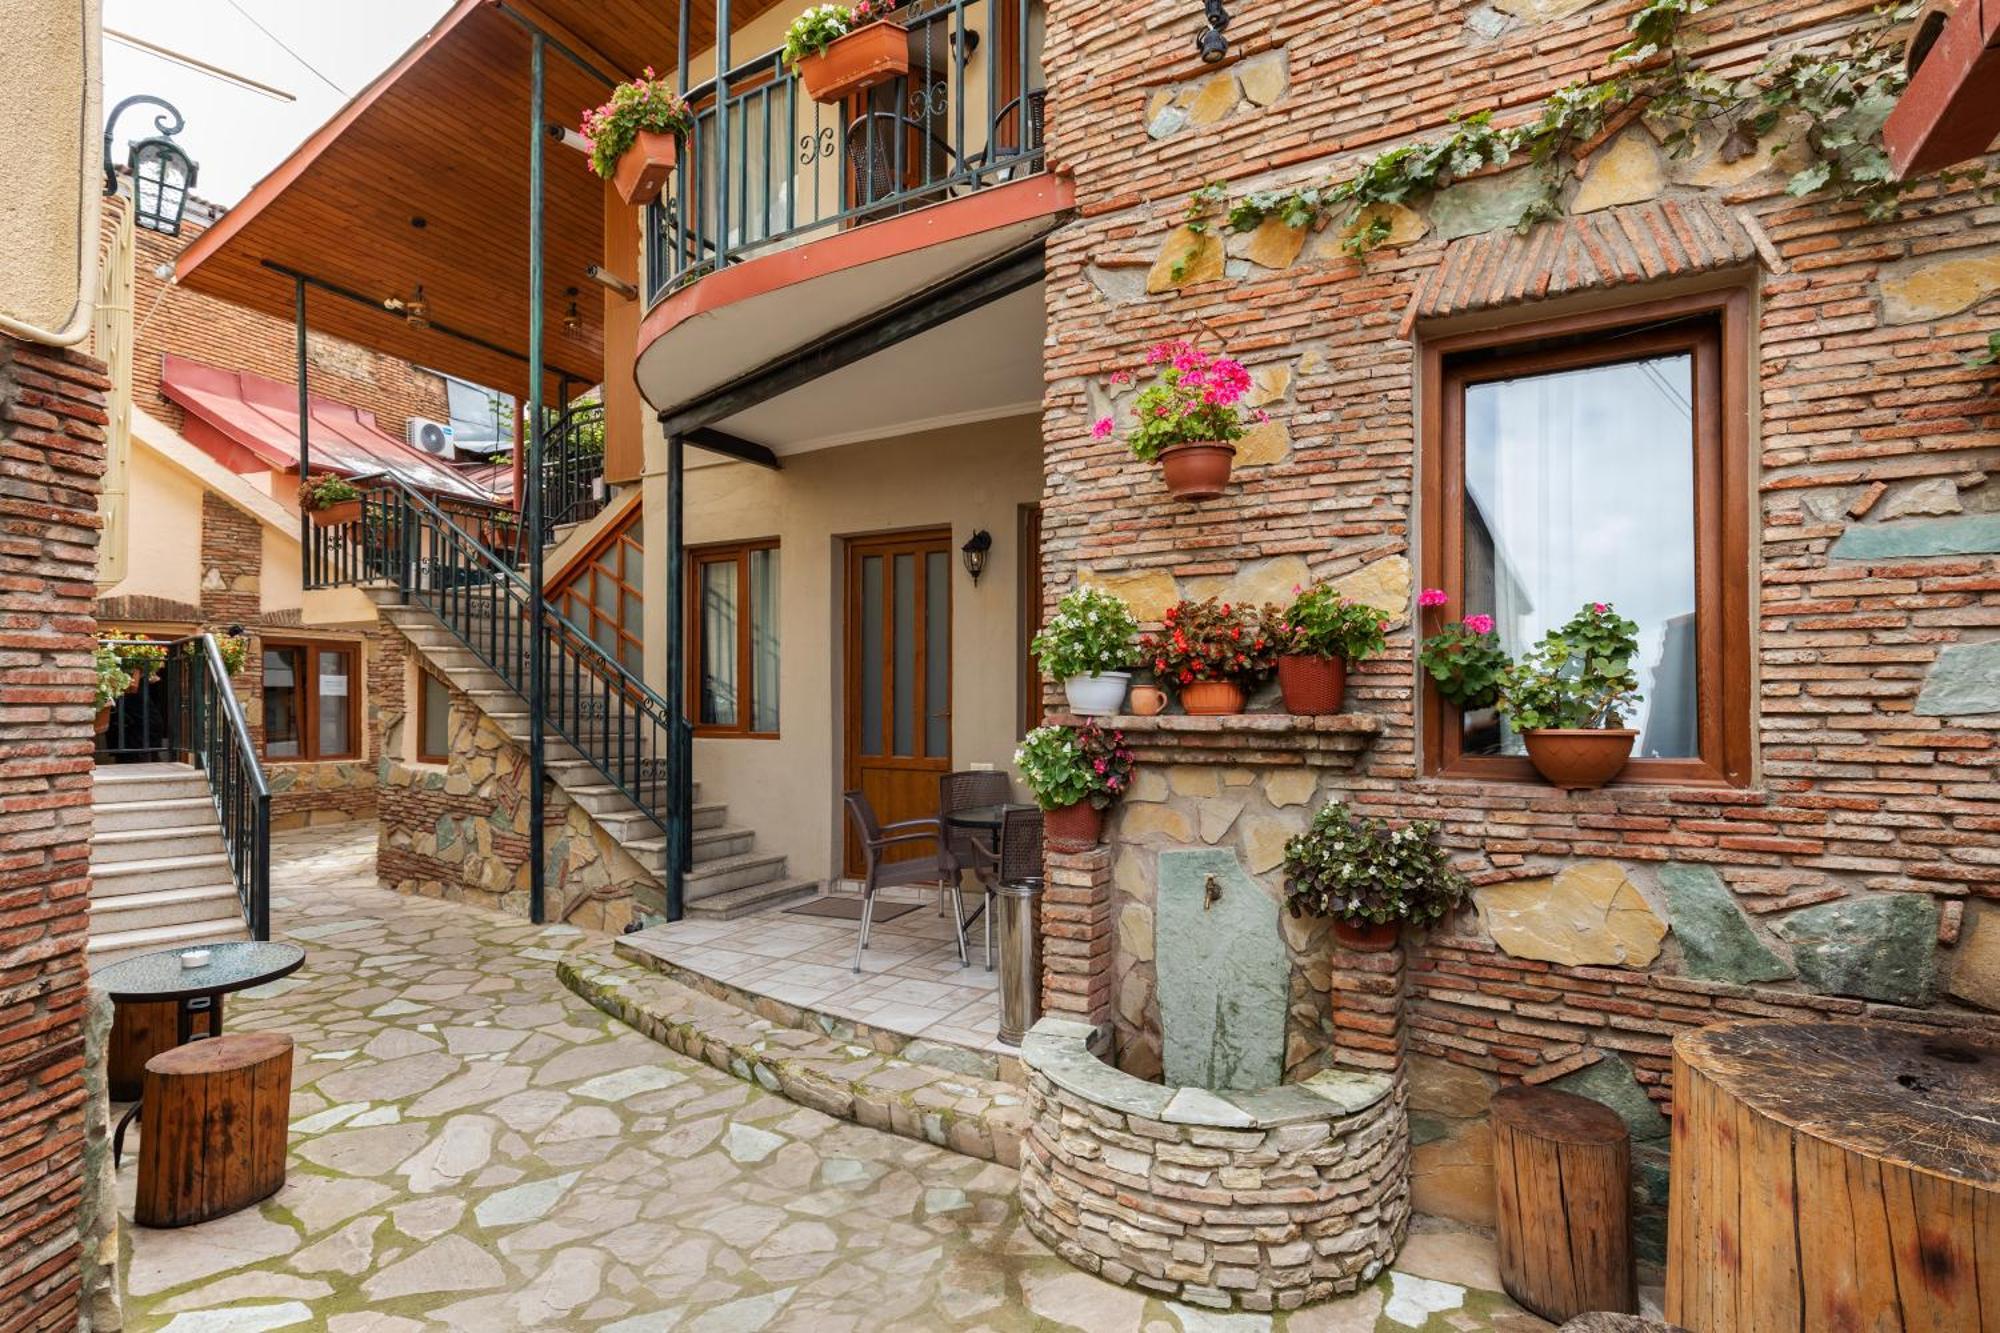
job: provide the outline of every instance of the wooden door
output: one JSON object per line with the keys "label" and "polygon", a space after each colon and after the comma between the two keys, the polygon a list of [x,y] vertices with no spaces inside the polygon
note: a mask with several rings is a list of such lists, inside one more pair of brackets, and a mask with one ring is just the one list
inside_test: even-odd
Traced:
{"label": "wooden door", "polygon": [[[951,535],[948,529],[850,540],[847,550],[845,613],[845,788],[864,792],[881,823],[936,816],[940,776],[951,769]],[[863,874],[866,866],[850,820],[847,830],[846,873],[852,877]],[[931,844],[915,844],[901,851],[900,858],[934,853]]]}

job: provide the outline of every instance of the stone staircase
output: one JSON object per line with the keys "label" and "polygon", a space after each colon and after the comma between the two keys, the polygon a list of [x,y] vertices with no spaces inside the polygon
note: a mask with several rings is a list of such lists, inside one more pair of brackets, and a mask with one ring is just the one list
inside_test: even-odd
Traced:
{"label": "stone staircase", "polygon": [[[757,852],[755,831],[731,823],[726,805],[702,802],[697,782],[692,824],[692,868],[684,884],[686,910],[690,916],[731,918],[768,910],[813,896],[819,888],[815,881],[790,877],[785,855]],[[526,750],[530,742],[529,704],[427,609],[405,603],[395,589],[369,588],[383,618],[425,662],[458,689],[515,744]],[[618,842],[647,873],[665,882],[666,839],[663,830],[571,744],[552,732],[545,739],[546,770],[562,791]]]}
{"label": "stone staircase", "polygon": [[92,881],[87,957],[95,968],[138,954],[205,943],[249,938],[206,777],[193,766],[175,763],[97,766],[93,786],[94,833],[89,847]]}

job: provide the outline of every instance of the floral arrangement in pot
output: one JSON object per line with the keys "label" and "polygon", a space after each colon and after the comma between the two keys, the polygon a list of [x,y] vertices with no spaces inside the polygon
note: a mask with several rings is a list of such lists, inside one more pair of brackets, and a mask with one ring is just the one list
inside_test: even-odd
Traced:
{"label": "floral arrangement in pot", "polygon": [[[1419,650],[1418,660],[1441,697],[1463,712],[1492,707],[1497,700],[1502,677],[1509,660],[1499,644],[1492,616],[1472,613],[1426,637]],[[1427,611],[1448,605],[1449,597],[1442,589],[1430,588],[1419,593],[1419,606]]]}
{"label": "floral arrangement in pot", "polygon": [[1522,737],[1532,764],[1548,782],[1566,789],[1596,788],[1615,777],[1627,762],[1638,732],[1622,725],[1624,713],[1641,700],[1632,663],[1638,652],[1636,623],[1615,613],[1608,603],[1585,604],[1569,622],[1545,635],[1535,647],[1506,668],[1499,693],[1499,711]]}
{"label": "floral arrangement in pot", "polygon": [[134,677],[124,666],[118,648],[100,640],[94,650],[95,685],[94,694],[95,719],[93,728],[100,733],[106,731],[110,724],[112,708],[120,697],[131,687]]}
{"label": "floral arrangement in pot", "polygon": [[1062,596],[1054,615],[1034,638],[1031,648],[1045,674],[1062,681],[1070,710],[1079,717],[1108,716],[1121,712],[1130,678],[1129,669],[1138,660],[1134,642],[1138,628],[1124,600],[1106,590],[1081,585]]}
{"label": "floral arrangement in pot", "polygon": [[787,30],[783,54],[786,65],[797,73],[812,100],[823,105],[838,105],[850,95],[910,73],[909,37],[905,29],[891,17],[900,0],[858,0],[854,5],[816,4],[799,15]]}
{"label": "floral arrangement in pot", "polygon": [[1077,727],[1054,724],[1039,727],[1025,738],[1015,754],[1015,762],[1045,816],[1045,836],[1052,846],[1074,851],[1095,846],[1101,833],[1103,812],[1126,794],[1131,782],[1133,759],[1122,732],[1091,721]]}
{"label": "floral arrangement in pot", "polygon": [[[244,634],[219,633],[214,636],[225,673],[232,678],[239,673],[247,659],[249,648],[249,637]],[[186,658],[197,660],[196,670],[201,669],[197,661],[202,655],[199,641],[189,641],[182,650]]]}
{"label": "floral arrangement in pot", "polygon": [[605,104],[581,112],[581,133],[589,142],[591,167],[600,177],[611,180],[626,204],[636,206],[648,205],[659,197],[676,163],[680,139],[694,127],[691,109],[666,80],[647,67],[641,78],[616,85]]}
{"label": "floral arrangement in pot", "polygon": [[167,661],[168,651],[165,645],[139,641],[112,630],[99,635],[102,640],[124,640],[112,644],[122,667],[131,678],[128,690],[134,692],[144,683],[158,678]]}
{"label": "floral arrangement in pot", "polygon": [[[1246,433],[1245,414],[1239,405],[1251,386],[1250,374],[1240,362],[1220,354],[1210,354],[1183,340],[1154,345],[1146,354],[1144,374],[1152,376],[1132,404],[1132,426],[1124,442],[1135,458],[1160,462],[1169,492],[1182,499],[1203,500],[1221,495],[1228,483],[1237,440]],[[1115,418],[1106,416],[1093,423],[1092,438],[1105,439],[1116,433]],[[1110,377],[1113,386],[1133,383],[1134,373],[1120,370]],[[1246,415],[1253,421],[1265,421],[1269,415],[1259,409]]]}
{"label": "floral arrangement in pot", "polygon": [[1262,630],[1277,652],[1277,672],[1286,712],[1297,715],[1329,715],[1339,713],[1344,705],[1347,666],[1383,652],[1388,615],[1372,605],[1346,601],[1329,583],[1321,582],[1302,590],[1295,587],[1293,603],[1282,610],[1268,605],[1261,613]]}
{"label": "floral arrangement in pot", "polygon": [[1217,715],[1243,712],[1248,691],[1271,674],[1275,657],[1273,645],[1263,632],[1257,615],[1211,598],[1200,601],[1183,600],[1167,610],[1161,632],[1143,637],[1140,650],[1160,680],[1175,687],[1185,712],[1194,715]]}
{"label": "floral arrangement in pot", "polygon": [[360,490],[345,478],[330,472],[307,477],[300,485],[298,494],[300,504],[310,515],[314,526],[335,526],[356,521],[360,518]]}
{"label": "floral arrangement in pot", "polygon": [[1293,916],[1331,917],[1334,934],[1343,944],[1359,951],[1384,951],[1396,945],[1403,924],[1424,926],[1447,915],[1464,900],[1469,886],[1435,840],[1436,824],[1419,820],[1396,828],[1379,819],[1357,815],[1341,802],[1330,802],[1317,813],[1307,830],[1287,842],[1284,859],[1286,906]]}

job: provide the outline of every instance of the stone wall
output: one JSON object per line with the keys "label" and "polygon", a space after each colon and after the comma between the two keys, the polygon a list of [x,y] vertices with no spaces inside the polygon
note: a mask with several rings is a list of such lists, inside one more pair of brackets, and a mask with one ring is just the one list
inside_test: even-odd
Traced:
{"label": "stone wall", "polygon": [[1094,1028],[1062,1019],[1043,1019],[1024,1042],[1030,1122],[1022,1143],[1020,1196],[1028,1228],[1071,1262],[1105,1279],[1175,1299],[1219,1309],[1288,1310],[1358,1289],[1386,1267],[1401,1244],[1408,1215],[1403,1087],[1396,1075],[1327,1071],[1303,1083],[1243,1092],[1215,1092],[1143,1081],[1106,1066],[1090,1051]]}
{"label": "stone wall", "polygon": [[0,335],[0,728],[0,789],[8,810],[0,832],[0,1152],[0,1327],[67,1331],[86,1326],[101,1280],[85,1292],[83,1260],[100,1258],[102,1229],[116,1225],[100,1213],[92,1235],[80,1234],[87,1196],[97,1196],[86,1122],[87,936],[93,752],[92,592],[98,535],[97,492],[103,469],[106,380],[100,364],[76,353],[48,349]]}

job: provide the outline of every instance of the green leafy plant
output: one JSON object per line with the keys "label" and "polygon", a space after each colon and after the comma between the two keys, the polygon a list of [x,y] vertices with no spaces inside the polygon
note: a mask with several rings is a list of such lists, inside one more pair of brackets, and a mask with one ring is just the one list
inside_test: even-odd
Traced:
{"label": "green leafy plant", "polygon": [[1435,841],[1437,826],[1425,820],[1394,827],[1379,819],[1357,815],[1341,802],[1330,802],[1317,813],[1307,830],[1287,842],[1284,861],[1286,906],[1294,917],[1317,916],[1378,925],[1399,922],[1424,925],[1446,916],[1465,899],[1467,883]]}
{"label": "green leafy plant", "polygon": [[124,668],[118,648],[100,641],[94,649],[95,689],[95,708],[101,710],[111,707],[130,687],[134,677]]}
{"label": "green leafy plant", "polygon": [[1553,728],[1614,728],[1622,725],[1622,713],[1640,700],[1632,660],[1637,654],[1637,626],[1604,603],[1586,604],[1568,623],[1552,631],[1504,672],[1498,701],[1501,713],[1517,731]]}
{"label": "green leafy plant", "polygon": [[2000,332],[1995,332],[1988,335],[1985,348],[1966,357],[1965,364],[1971,367],[1985,367],[2000,364]]}
{"label": "green leafy plant", "polygon": [[1249,688],[1269,675],[1275,666],[1276,653],[1270,640],[1263,635],[1256,616],[1248,610],[1211,598],[1200,601],[1183,600],[1166,611],[1162,630],[1141,639],[1141,651],[1159,680],[1181,686],[1202,682],[1234,683]]}
{"label": "green leafy plant", "polygon": [[246,661],[249,649],[249,638],[244,635],[221,634],[216,637],[217,646],[226,674],[232,677],[238,674]]}
{"label": "green leafy plant", "polygon": [[362,492],[345,478],[331,473],[322,473],[308,478],[299,488],[299,496],[302,506],[311,511],[323,510],[335,504],[358,499]]}
{"label": "green leafy plant", "polygon": [[616,173],[618,159],[634,144],[640,131],[684,135],[693,127],[693,116],[685,101],[675,92],[669,80],[655,75],[651,67],[645,68],[643,77],[616,85],[606,103],[581,114],[581,133],[590,143],[591,168],[602,178],[609,179]]}
{"label": "green leafy plant", "polygon": [[1135,640],[1139,630],[1124,600],[1106,590],[1080,585],[1064,595],[1051,618],[1033,640],[1031,648],[1044,672],[1055,680],[1127,670],[1139,660]]}
{"label": "green leafy plant", "polygon": [[113,629],[103,633],[100,637],[106,640],[125,640],[112,644],[121,664],[130,676],[143,682],[157,679],[167,660],[168,651],[165,645],[133,640]]}
{"label": "green leafy plant", "polygon": [[885,16],[897,8],[898,0],[859,0],[855,5],[822,4],[809,7],[792,22],[786,33],[783,58],[788,67],[795,70],[802,59],[820,54],[835,41],[849,32]]}
{"label": "green leafy plant", "polygon": [[[1166,448],[1189,443],[1230,443],[1245,435],[1245,412],[1238,406],[1251,387],[1250,373],[1240,362],[1226,356],[1204,352],[1184,340],[1157,344],[1147,350],[1143,372],[1119,371],[1110,376],[1113,386],[1130,385],[1141,373],[1153,377],[1137,395],[1132,407],[1132,425],[1125,442],[1133,457],[1151,462]],[[1093,423],[1092,438],[1104,440],[1116,432],[1115,417],[1108,415]],[[1247,414],[1253,422],[1267,420],[1267,414],[1258,409]]]}
{"label": "green leafy plant", "polygon": [[1134,762],[1121,730],[1107,729],[1092,721],[1077,727],[1049,724],[1030,732],[1016,751],[1015,762],[1042,809],[1055,810],[1085,802],[1102,811],[1121,798],[1129,789]]}
{"label": "green leafy plant", "polygon": [[1390,617],[1377,608],[1363,603],[1345,601],[1330,583],[1321,582],[1301,591],[1296,589],[1294,600],[1287,609],[1269,605],[1260,610],[1260,630],[1278,655],[1304,655],[1341,658],[1353,663],[1380,654],[1386,646],[1384,631]]}
{"label": "green leafy plant", "polygon": [[[1509,659],[1500,646],[1491,615],[1473,614],[1449,624],[1424,639],[1418,650],[1418,662],[1430,677],[1440,696],[1463,711],[1484,708],[1495,704]],[[1449,596],[1441,589],[1429,588],[1419,593],[1419,606],[1426,609],[1448,606]]]}

